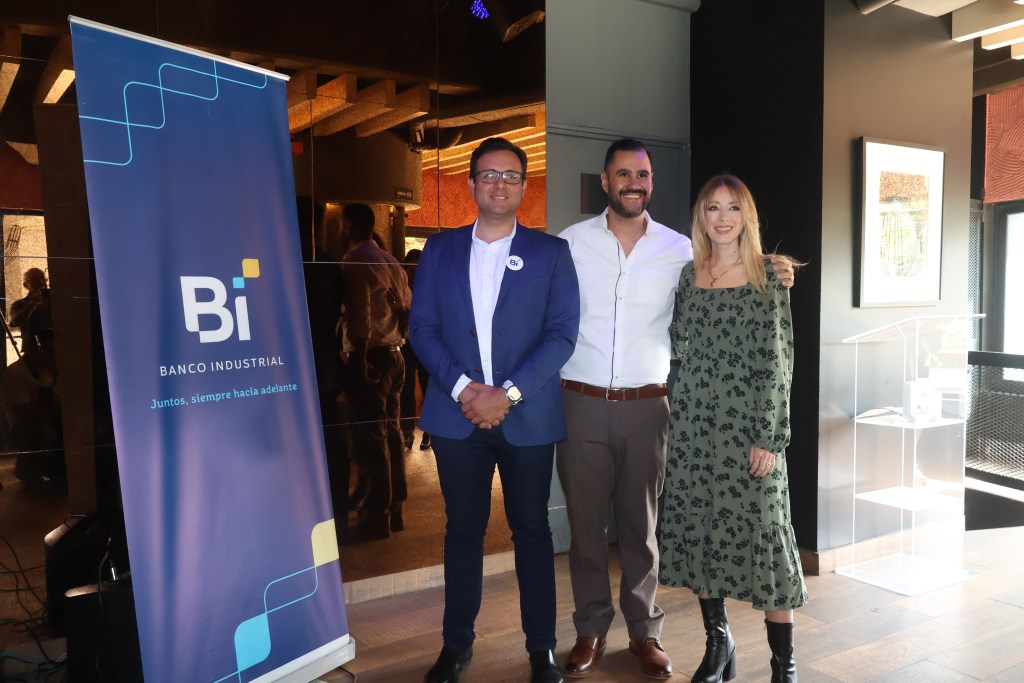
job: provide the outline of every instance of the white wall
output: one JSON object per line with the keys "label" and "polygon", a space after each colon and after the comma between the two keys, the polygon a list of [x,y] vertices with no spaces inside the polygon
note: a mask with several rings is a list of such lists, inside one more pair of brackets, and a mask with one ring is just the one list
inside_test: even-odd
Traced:
{"label": "white wall", "polygon": [[642,140],[650,146],[655,176],[650,212],[655,219],[677,228],[684,228],[689,202],[689,39],[690,13],[699,6],[698,0],[548,0],[546,11],[547,178],[548,228],[555,233],[586,217],[580,211],[580,173],[600,173],[607,144],[626,135]]}
{"label": "white wall", "polygon": [[[649,209],[653,218],[674,228],[687,228],[686,216],[689,210],[689,144],[690,140],[689,57],[690,12],[697,8],[700,0],[547,0],[546,13],[547,227],[553,234],[587,217],[580,212],[581,173],[600,174],[607,146],[618,138],[629,136],[643,140],[651,152],[655,187]],[[556,551],[568,549],[569,537],[563,494],[556,476],[552,485],[550,518]]]}
{"label": "white wall", "polygon": [[[839,343],[841,339],[912,316],[969,313],[967,277],[973,54],[971,43],[959,44],[949,38],[948,22],[891,5],[863,16],[849,0],[827,0],[825,16],[822,238],[821,281],[818,508],[818,550],[834,548],[851,542],[852,480],[853,347]],[[859,230],[855,190],[861,180],[853,149],[862,136],[934,146],[945,151],[941,299],[937,306],[863,309],[854,307],[855,236]]]}

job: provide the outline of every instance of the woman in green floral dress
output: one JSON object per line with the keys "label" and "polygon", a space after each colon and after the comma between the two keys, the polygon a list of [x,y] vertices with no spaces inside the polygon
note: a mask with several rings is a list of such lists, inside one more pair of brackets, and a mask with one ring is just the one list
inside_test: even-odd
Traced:
{"label": "woman in green floral dress", "polygon": [[789,442],[789,406],[793,359],[793,334],[788,293],[762,252],[756,208],[748,188],[733,175],[712,177],[697,196],[692,219],[693,261],[682,270],[671,332],[674,356],[683,360],[671,395],[671,422],[664,510],[661,519],[661,583],[691,588],[698,595],[707,634],[707,649],[693,682],[730,681],[736,674],[735,646],[727,622],[724,597],[746,602],[763,611],[772,655],[772,681],[797,681],[793,652],[793,610],[808,601],[790,515],[785,449]]}

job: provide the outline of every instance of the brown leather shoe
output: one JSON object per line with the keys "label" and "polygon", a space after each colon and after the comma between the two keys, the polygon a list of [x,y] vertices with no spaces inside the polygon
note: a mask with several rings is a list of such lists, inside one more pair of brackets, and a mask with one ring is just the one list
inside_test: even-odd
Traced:
{"label": "brown leather shoe", "polygon": [[596,661],[602,654],[606,647],[606,639],[593,637],[578,637],[566,660],[564,667],[564,672],[566,676],[574,678],[583,678],[591,675],[596,669]]}
{"label": "brown leather shoe", "polygon": [[650,678],[661,679],[666,679],[671,677],[673,673],[671,660],[657,638],[648,637],[639,639],[630,639],[629,644],[629,651],[640,659],[642,673]]}

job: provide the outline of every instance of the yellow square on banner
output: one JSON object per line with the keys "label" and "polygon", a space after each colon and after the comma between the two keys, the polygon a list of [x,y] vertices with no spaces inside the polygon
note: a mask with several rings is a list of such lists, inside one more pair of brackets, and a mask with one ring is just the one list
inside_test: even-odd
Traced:
{"label": "yellow square on banner", "polygon": [[331,519],[314,525],[311,535],[311,542],[315,566],[320,566],[339,559],[339,551],[336,534],[335,520]]}
{"label": "yellow square on banner", "polygon": [[260,272],[258,259],[252,258],[247,258],[242,260],[242,273],[244,278],[259,278]]}

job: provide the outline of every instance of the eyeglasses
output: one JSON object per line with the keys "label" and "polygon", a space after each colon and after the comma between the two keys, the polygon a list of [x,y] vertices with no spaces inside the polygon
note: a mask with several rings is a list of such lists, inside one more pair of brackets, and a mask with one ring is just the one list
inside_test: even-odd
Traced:
{"label": "eyeglasses", "polygon": [[507,184],[512,185],[520,184],[523,179],[523,173],[516,171],[508,171],[482,170],[475,175],[477,179],[486,184],[496,184],[499,178]]}

